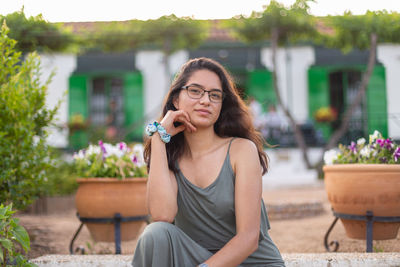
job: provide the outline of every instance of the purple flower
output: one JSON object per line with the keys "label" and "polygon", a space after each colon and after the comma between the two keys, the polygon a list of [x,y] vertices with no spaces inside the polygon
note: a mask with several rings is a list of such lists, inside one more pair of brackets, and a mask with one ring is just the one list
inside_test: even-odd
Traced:
{"label": "purple flower", "polygon": [[387,161],[388,161],[386,157],[383,157],[379,158],[380,162],[383,163],[387,163]]}
{"label": "purple flower", "polygon": [[397,148],[394,153],[393,155],[396,162],[397,162],[397,161],[400,157],[400,147],[397,147]]}
{"label": "purple flower", "polygon": [[353,141],[352,141],[350,146],[347,147],[355,154],[357,151],[357,147],[355,142]]}
{"label": "purple flower", "polygon": [[105,147],[102,141],[103,140],[99,140],[99,142],[98,143],[102,151],[103,156],[102,154],[103,160],[105,159],[105,155],[107,152]]}
{"label": "purple flower", "polygon": [[124,149],[126,145],[125,144],[124,142],[120,142],[119,145],[119,149],[122,150]]}
{"label": "purple flower", "polygon": [[136,165],[138,165],[138,160],[135,154],[132,159],[132,162]]}
{"label": "purple flower", "polygon": [[385,147],[388,149],[392,149],[393,145],[393,141],[390,139],[386,139],[385,142]]}
{"label": "purple flower", "polygon": [[385,143],[385,140],[383,139],[378,139],[377,138],[376,143],[380,145],[380,147],[384,147]]}

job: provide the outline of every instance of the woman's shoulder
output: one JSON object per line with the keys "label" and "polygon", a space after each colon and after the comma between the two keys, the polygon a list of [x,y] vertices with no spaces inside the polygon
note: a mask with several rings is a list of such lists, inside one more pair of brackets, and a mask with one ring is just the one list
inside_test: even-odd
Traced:
{"label": "woman's shoulder", "polygon": [[252,141],[248,139],[244,138],[235,138],[232,143],[230,150],[230,157],[231,165],[235,174],[237,173],[238,169],[243,167],[246,168],[255,164],[258,166],[259,159],[258,152],[256,144]]}
{"label": "woman's shoulder", "polygon": [[238,155],[239,159],[241,157],[247,157],[245,156],[251,154],[255,153],[258,153],[257,150],[256,144],[252,141],[248,139],[245,138],[235,137],[232,141],[230,150],[232,154],[237,155]]}

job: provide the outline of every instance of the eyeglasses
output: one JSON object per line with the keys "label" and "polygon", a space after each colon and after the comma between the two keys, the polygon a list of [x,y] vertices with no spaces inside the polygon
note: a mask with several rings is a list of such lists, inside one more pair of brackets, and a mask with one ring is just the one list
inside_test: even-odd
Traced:
{"label": "eyeglasses", "polygon": [[186,85],[188,86],[184,86],[181,88],[186,90],[189,97],[195,99],[199,99],[203,97],[206,91],[208,94],[208,96],[211,102],[218,103],[222,102],[223,98],[224,98],[224,94],[221,90],[215,89],[210,90],[206,90],[198,86],[194,85]]}

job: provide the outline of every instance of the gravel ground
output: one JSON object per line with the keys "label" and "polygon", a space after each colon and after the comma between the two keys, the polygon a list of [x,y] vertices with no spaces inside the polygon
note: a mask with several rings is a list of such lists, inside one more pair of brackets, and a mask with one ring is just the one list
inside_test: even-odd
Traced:
{"label": "gravel ground", "polygon": [[[330,211],[330,206],[328,202],[322,185],[315,185],[307,188],[285,189],[264,190],[263,196],[264,200],[267,205],[285,205],[289,203],[295,204],[318,203],[322,203],[323,210],[318,215],[314,215],[302,218],[290,218],[289,215],[287,219],[281,220],[271,220],[271,226],[270,235],[282,253],[321,253],[326,252],[323,243],[324,236],[334,218]],[[80,224],[79,220],[76,218],[74,209],[51,215],[38,215],[22,214],[18,215],[22,224],[28,231],[31,237],[31,250],[28,255],[29,258],[34,258],[48,254],[69,254],[69,243]],[[75,242],[75,247],[81,247],[89,254],[111,254],[115,252],[114,243],[94,243],[91,239],[88,231],[85,226]],[[366,247],[365,241],[346,238],[342,224],[338,222],[330,235],[330,240],[337,240],[340,244],[338,252],[364,252]],[[376,252],[400,252],[400,230],[397,239],[380,241],[374,241],[373,247]],[[136,243],[136,240],[122,243],[122,254],[133,254]]]}

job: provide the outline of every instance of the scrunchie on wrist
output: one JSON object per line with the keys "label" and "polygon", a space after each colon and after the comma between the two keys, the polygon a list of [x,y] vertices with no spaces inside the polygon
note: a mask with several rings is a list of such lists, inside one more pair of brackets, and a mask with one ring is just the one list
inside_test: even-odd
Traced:
{"label": "scrunchie on wrist", "polygon": [[161,124],[156,121],[155,121],[152,123],[147,125],[145,129],[146,134],[150,136],[151,136],[156,132],[158,132],[162,141],[165,143],[166,143],[170,142],[171,136],[167,133],[165,129]]}

